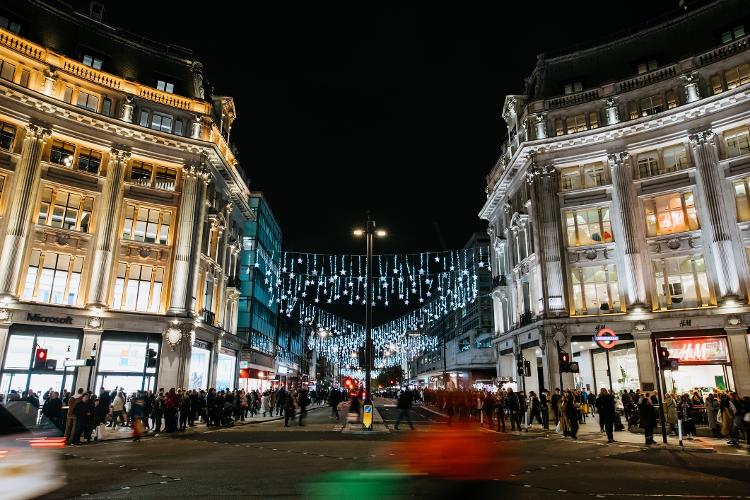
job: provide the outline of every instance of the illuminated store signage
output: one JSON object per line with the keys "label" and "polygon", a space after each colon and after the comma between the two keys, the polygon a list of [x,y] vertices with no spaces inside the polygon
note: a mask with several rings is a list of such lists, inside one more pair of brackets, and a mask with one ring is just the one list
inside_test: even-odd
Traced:
{"label": "illuminated store signage", "polygon": [[682,362],[724,362],[728,361],[726,338],[699,338],[697,339],[691,339],[660,341],[660,345],[668,349],[670,353],[670,357],[677,358]]}

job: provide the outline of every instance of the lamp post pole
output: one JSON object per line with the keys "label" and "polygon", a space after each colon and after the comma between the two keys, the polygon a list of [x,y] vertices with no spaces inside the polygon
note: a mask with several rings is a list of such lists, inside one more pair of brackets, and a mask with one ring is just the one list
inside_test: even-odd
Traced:
{"label": "lamp post pole", "polygon": [[375,221],[372,220],[369,210],[367,215],[366,236],[366,261],[367,265],[366,278],[366,312],[365,325],[366,329],[365,350],[366,359],[365,368],[365,386],[366,394],[364,404],[371,404],[371,364],[373,355],[372,348],[371,330],[372,324],[372,293],[371,286],[372,280],[373,242],[375,230]]}

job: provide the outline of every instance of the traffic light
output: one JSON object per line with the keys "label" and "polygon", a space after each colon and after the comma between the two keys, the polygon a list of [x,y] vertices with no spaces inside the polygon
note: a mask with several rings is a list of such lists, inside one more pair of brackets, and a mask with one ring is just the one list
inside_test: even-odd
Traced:
{"label": "traffic light", "polygon": [[36,370],[43,370],[47,369],[46,365],[47,359],[48,349],[37,348],[35,353],[34,368]]}
{"label": "traffic light", "polygon": [[668,349],[664,347],[658,347],[658,361],[660,369],[667,369],[670,365],[670,354]]}
{"label": "traffic light", "polygon": [[578,362],[571,362],[569,365],[569,371],[572,373],[577,373],[580,371]]}
{"label": "traffic light", "polygon": [[155,349],[153,349],[149,348],[148,350],[147,348],[146,359],[146,367],[149,368],[155,368],[157,364],[157,353]]}
{"label": "traffic light", "polygon": [[531,365],[530,361],[526,360],[525,359],[523,365],[524,371],[524,375],[527,377],[531,377]]}
{"label": "traffic light", "polygon": [[522,356],[517,357],[517,373],[519,377],[521,377],[525,376],[525,367],[524,360]]}
{"label": "traffic light", "polygon": [[559,354],[559,359],[560,371],[563,373],[570,372],[571,368],[570,355],[566,352],[561,351]]}
{"label": "traffic light", "polygon": [[672,371],[677,371],[679,368],[679,358],[669,358],[669,360],[668,369]]}

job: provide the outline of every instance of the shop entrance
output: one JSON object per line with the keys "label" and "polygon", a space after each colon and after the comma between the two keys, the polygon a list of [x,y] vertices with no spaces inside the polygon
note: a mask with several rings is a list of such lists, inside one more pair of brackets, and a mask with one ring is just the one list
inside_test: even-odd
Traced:
{"label": "shop entrance", "polygon": [[720,336],[692,337],[683,336],[679,338],[663,338],[659,340],[659,347],[668,349],[671,358],[675,358],[679,360],[678,370],[664,370],[663,375],[664,386],[667,391],[679,394],[686,394],[698,392],[704,397],[716,389],[723,391],[734,390],[734,384],[731,361],[729,355],[726,337]]}

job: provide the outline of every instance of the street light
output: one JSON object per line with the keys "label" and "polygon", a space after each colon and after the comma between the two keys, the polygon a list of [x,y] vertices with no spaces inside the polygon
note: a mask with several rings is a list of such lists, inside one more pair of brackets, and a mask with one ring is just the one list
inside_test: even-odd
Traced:
{"label": "street light", "polygon": [[356,236],[366,235],[366,261],[367,265],[366,278],[366,313],[365,324],[366,328],[365,355],[365,387],[366,395],[364,404],[372,405],[371,399],[370,380],[371,376],[372,342],[371,336],[372,322],[372,304],[371,289],[373,258],[373,240],[375,235],[382,237],[386,235],[385,230],[376,230],[376,222],[372,220],[370,210],[367,213],[367,223],[365,229],[355,229],[353,233]]}

